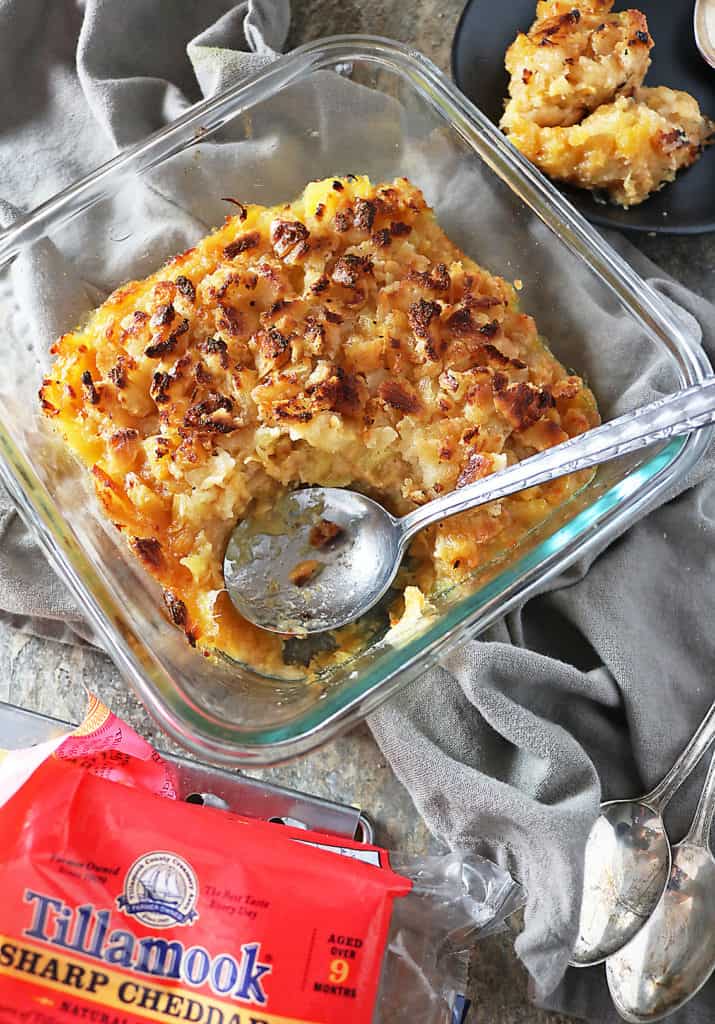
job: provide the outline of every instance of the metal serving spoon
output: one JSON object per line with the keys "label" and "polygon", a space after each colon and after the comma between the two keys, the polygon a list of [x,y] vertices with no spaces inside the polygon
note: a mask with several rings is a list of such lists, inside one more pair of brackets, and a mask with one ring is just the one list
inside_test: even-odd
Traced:
{"label": "metal serving spoon", "polygon": [[584,869],[584,887],[578,939],[570,961],[572,966],[585,967],[599,963],[622,948],[641,930],[661,898],[671,870],[671,849],[662,816],[663,811],[677,790],[693,770],[715,737],[715,702],[685,749],[661,782],[649,793],[638,799],[605,802],[587,840]]}
{"label": "metal serving spoon", "polygon": [[681,1007],[697,993],[707,981],[715,968],[715,859],[708,843],[715,810],[715,755],[710,764],[705,783],[690,830],[683,840],[673,848],[673,861],[664,893],[646,924],[626,947],[608,959],[606,967],[609,989],[618,1013],[627,1021],[637,1024],[662,1019]]}
{"label": "metal serving spoon", "polygon": [[696,45],[701,55],[708,64],[715,67],[715,0],[696,0],[694,12],[694,29]]}
{"label": "metal serving spoon", "polygon": [[293,635],[305,635],[335,629],[357,619],[377,603],[390,587],[411,538],[419,531],[443,519],[569,473],[583,470],[665,439],[703,427],[715,421],[715,378],[668,396],[430,502],[398,520],[376,502],[351,490],[316,487],[289,491],[264,513],[242,520],[233,531],[224,558],[224,583],[237,610],[247,619],[268,630]]}

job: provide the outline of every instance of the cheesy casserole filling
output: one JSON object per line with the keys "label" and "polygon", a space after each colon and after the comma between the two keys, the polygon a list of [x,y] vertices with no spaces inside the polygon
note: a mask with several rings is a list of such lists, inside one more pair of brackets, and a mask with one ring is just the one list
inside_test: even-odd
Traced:
{"label": "cheesy casserole filling", "polygon": [[[568,374],[540,340],[533,317],[520,311],[514,287],[471,261],[445,236],[419,190],[404,178],[381,185],[353,175],[308,184],[300,199],[272,208],[238,205],[222,227],[145,279],[121,286],[91,316],[84,327],[62,336],[53,347],[55,362],[39,393],[43,410],[90,473],[103,510],[162,589],[168,617],[207,655],[217,650],[268,673],[285,672],[284,639],[246,623],[235,610],[224,589],[222,562],[229,533],[250,508],[268,506],[282,489],[307,484],[350,487],[366,492],[397,515],[598,424],[594,396],[579,378]],[[417,536],[399,581],[428,593],[470,573],[512,546],[584,482],[580,477],[563,479],[445,521]],[[391,614],[397,623],[405,605],[398,597]]]}

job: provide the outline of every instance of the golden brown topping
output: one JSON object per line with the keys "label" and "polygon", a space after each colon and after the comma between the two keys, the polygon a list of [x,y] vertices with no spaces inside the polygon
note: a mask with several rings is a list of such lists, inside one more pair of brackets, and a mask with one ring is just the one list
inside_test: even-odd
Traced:
{"label": "golden brown topping", "polygon": [[290,301],[283,299],[279,299],[272,304],[261,318],[262,320],[266,319],[270,319],[276,316],[276,314],[287,308],[291,305]]}
{"label": "golden brown topping", "polygon": [[139,435],[137,430],[133,428],[125,428],[116,432],[111,436],[110,441],[111,445],[116,449],[121,449],[133,442],[137,439]]}
{"label": "golden brown topping", "polygon": [[157,459],[161,459],[168,453],[170,446],[170,442],[168,438],[162,436],[156,437],[155,456]]}
{"label": "golden brown topping", "polygon": [[325,328],[314,316],[308,316],[305,321],[304,337],[321,346],[325,339]]}
{"label": "golden brown topping", "polygon": [[409,272],[409,279],[417,282],[429,289],[439,291],[445,291],[449,290],[450,284],[450,278],[445,263],[439,263],[429,271],[420,272],[413,270]]}
{"label": "golden brown topping", "polygon": [[203,341],[198,347],[207,354],[217,354],[222,368],[226,369],[229,363],[227,345],[223,339],[215,337],[211,337]]}
{"label": "golden brown topping", "polygon": [[237,424],[227,419],[222,413],[230,413],[233,409],[233,402],[229,397],[213,391],[206,399],[195,404],[189,408],[184,417],[184,426],[213,433],[228,433],[236,429]]}
{"label": "golden brown topping", "polygon": [[[550,409],[554,407],[555,403],[552,395],[547,387],[539,388],[527,382],[519,382],[499,389],[494,398],[495,408],[504,415],[517,430],[523,430],[534,424]],[[494,374],[495,383],[498,375]]]}
{"label": "golden brown topping", "polygon": [[234,258],[244,252],[257,247],[260,242],[260,234],[256,230],[237,237],[235,240],[224,247],[223,252],[224,256],[228,259]]}
{"label": "golden brown topping", "polygon": [[176,285],[179,292],[192,303],[196,301],[196,294],[194,286],[190,279],[185,276],[181,275],[176,278]]}
{"label": "golden brown topping", "polygon": [[392,240],[392,235],[389,228],[383,228],[372,235],[371,240],[374,245],[379,248],[384,248],[389,246]]}
{"label": "golden brown topping", "polygon": [[165,589],[163,592],[163,598],[172,620],[178,626],[183,627],[186,625],[188,617],[185,603],[176,596],[172,591]]}
{"label": "golden brown topping", "polygon": [[354,213],[354,226],[359,230],[369,232],[374,222],[377,211],[377,207],[374,202],[360,198],[355,200]]}
{"label": "golden brown topping", "polygon": [[234,284],[240,284],[242,280],[242,275],[237,272],[229,272],[225,277],[222,283],[216,288],[211,286],[210,291],[211,295],[219,299],[223,298]]}
{"label": "golden brown topping", "polygon": [[345,414],[354,413],[360,407],[360,390],[356,376],[347,372],[340,366],[334,368],[332,374],[324,381],[307,389],[306,393],[312,397],[318,407]]}
{"label": "golden brown topping", "polygon": [[312,419],[314,414],[309,407],[308,400],[303,396],[297,396],[290,399],[282,400],[275,402],[273,406],[273,412],[278,420],[294,420],[301,423],[307,423]]}
{"label": "golden brown topping", "polygon": [[[508,376],[500,371],[496,371],[493,375],[491,381],[492,390],[495,394],[499,394],[505,390],[509,384],[509,380]],[[475,373],[481,370],[488,372],[488,367],[475,367],[473,371]]]}
{"label": "golden brown topping", "polygon": [[344,286],[354,288],[356,285],[361,275],[372,273],[373,265],[369,257],[360,256],[353,254],[346,254],[338,259],[333,270],[332,277],[333,281]]}
{"label": "golden brown topping", "polygon": [[429,325],[433,319],[439,317],[441,310],[441,306],[438,302],[421,299],[410,305],[408,315],[409,323],[416,336],[426,338],[429,336]]}
{"label": "golden brown topping", "polygon": [[302,251],[309,237],[309,231],[301,221],[286,221],[278,219],[271,224],[271,241],[274,251],[279,258],[284,258],[294,249]]}
{"label": "golden brown topping", "polygon": [[194,369],[194,373],[197,383],[202,384],[211,384],[213,380],[212,374],[208,371],[201,360],[199,360]]}
{"label": "golden brown topping", "polygon": [[472,334],[476,330],[476,325],[468,308],[464,307],[460,307],[450,314],[446,321],[446,325],[453,334],[460,335]]}
{"label": "golden brown topping", "polygon": [[472,451],[469,455],[466,463],[459,474],[456,484],[456,488],[461,488],[489,474],[492,468],[491,461],[480,453]]}
{"label": "golden brown topping", "polygon": [[86,398],[91,404],[95,405],[99,403],[100,397],[98,392],[93,382],[92,376],[90,370],[85,370],[81,376],[81,380]]}
{"label": "golden brown topping", "polygon": [[319,294],[325,290],[329,287],[329,279],[324,275],[322,275],[312,284],[310,289],[313,294]]}
{"label": "golden brown topping", "polygon": [[150,320],[150,324],[155,327],[167,325],[172,321],[175,315],[175,311],[173,305],[170,303],[158,305]]}
{"label": "golden brown topping", "polygon": [[260,351],[268,359],[277,360],[284,356],[286,362],[290,357],[290,342],[277,328],[273,327],[266,331],[260,331],[257,337]]}
{"label": "golden brown topping", "polygon": [[339,233],[344,233],[350,230],[353,222],[353,211],[349,209],[337,211],[333,220],[334,227]]}
{"label": "golden brown topping", "polygon": [[309,542],[311,546],[320,549],[328,546],[344,533],[344,529],[332,521],[325,519],[321,519],[311,530],[309,534]]}
{"label": "golden brown topping", "polygon": [[127,370],[134,365],[134,360],[129,355],[120,355],[115,364],[110,371],[108,375],[114,386],[121,389],[127,387]]}
{"label": "golden brown topping", "polygon": [[485,354],[490,362],[505,367],[510,366],[516,369],[526,369],[526,364],[518,359],[513,359],[507,356],[503,353],[495,346],[491,344],[484,344],[481,348],[481,352]]}
{"label": "golden brown topping", "polygon": [[679,128],[664,132],[659,133],[658,138],[659,147],[663,153],[670,153],[684,146],[689,145],[691,141],[686,132]]}
{"label": "golden brown topping", "polygon": [[159,358],[173,351],[176,346],[181,335],[187,332],[189,328],[189,320],[183,319],[177,328],[172,332],[165,339],[161,340],[159,335],[155,336],[155,340],[145,349],[145,355],[150,358]]}
{"label": "golden brown topping", "polygon": [[447,369],[444,373],[442,373],[439,379],[440,386],[444,389],[455,393],[459,388],[459,381],[454,376],[451,370]]}
{"label": "golden brown topping", "polygon": [[218,320],[217,327],[232,337],[237,337],[242,334],[244,326],[244,318],[242,313],[233,307],[223,303],[219,303],[221,314]]}
{"label": "golden brown topping", "polygon": [[157,404],[163,404],[169,401],[168,389],[172,382],[172,378],[170,374],[165,372],[157,371],[153,375],[150,387],[150,395]]}
{"label": "golden brown topping", "polygon": [[299,563],[293,568],[289,574],[289,578],[292,583],[297,586],[303,586],[317,575],[317,574],[323,567],[319,560],[311,559]]}
{"label": "golden brown topping", "polygon": [[493,320],[477,328],[479,332],[487,338],[492,338],[498,333],[500,326],[498,320]]}
{"label": "golden brown topping", "polygon": [[494,296],[474,296],[470,294],[464,296],[465,305],[474,309],[487,309],[504,304],[503,300]]}
{"label": "golden brown topping", "polygon": [[580,21],[581,13],[577,8],[563,14],[557,15],[540,23],[537,23],[539,27],[529,33],[536,40],[541,40],[541,46],[551,42],[550,37],[568,31],[570,27],[576,24]]}
{"label": "golden brown topping", "polygon": [[420,408],[420,402],[418,396],[402,382],[393,380],[383,382],[378,389],[378,395],[385,404],[408,414],[417,412]]}
{"label": "golden brown topping", "polygon": [[156,569],[161,567],[163,563],[163,555],[161,543],[157,538],[145,538],[133,537],[130,541],[131,546],[139,558],[146,564]]}
{"label": "golden brown topping", "polygon": [[390,223],[390,232],[393,237],[397,237],[409,235],[412,230],[411,226],[404,222],[399,221]]}
{"label": "golden brown topping", "polygon": [[561,399],[566,400],[576,397],[582,389],[582,383],[580,379],[572,376],[557,382],[552,388],[553,397],[557,400]]}
{"label": "golden brown topping", "polygon": [[56,416],[59,414],[59,410],[50,402],[44,398],[41,388],[39,394],[41,406],[44,412],[49,416]]}

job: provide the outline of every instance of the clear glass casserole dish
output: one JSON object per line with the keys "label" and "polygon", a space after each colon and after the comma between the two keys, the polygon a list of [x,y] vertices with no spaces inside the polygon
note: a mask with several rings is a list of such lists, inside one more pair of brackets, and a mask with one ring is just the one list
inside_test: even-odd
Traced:
{"label": "clear glass casserole dish", "polygon": [[[158,584],[147,576],[99,510],[83,470],[70,458],[40,412],[37,394],[53,337],[36,337],[28,347],[27,302],[49,263],[65,260],[98,302],[122,282],[145,275],[219,223],[227,211],[222,195],[269,205],[298,196],[309,179],[361,172],[380,182],[405,174],[421,187],[447,234],[480,264],[520,286],[522,308],[533,315],[555,354],[593,387],[605,420],[662,393],[700,381],[712,369],[671,306],[641,279],[426,58],[386,40],[355,36],[330,39],[303,47],[247,81],[195,107],[165,129],[128,150],[0,234],[0,301],[5,329],[0,386],[0,447],[2,479],[53,565],[72,590],[104,646],[151,713],[169,734],[204,759],[227,764],[270,764],[303,753],[362,718],[455,645],[476,634],[578,558],[605,544],[696,463],[709,440],[709,430],[600,468],[589,485],[530,532],[522,543],[482,570],[466,584],[435,598],[437,613],[401,634],[378,634],[354,659],[308,682],[269,679],[245,667],[202,659],[165,620]],[[175,213],[171,231],[150,215],[156,204],[170,204]],[[609,338],[615,333],[628,342],[629,359],[609,357]],[[56,309],[63,331],[76,327],[77,310]]]}

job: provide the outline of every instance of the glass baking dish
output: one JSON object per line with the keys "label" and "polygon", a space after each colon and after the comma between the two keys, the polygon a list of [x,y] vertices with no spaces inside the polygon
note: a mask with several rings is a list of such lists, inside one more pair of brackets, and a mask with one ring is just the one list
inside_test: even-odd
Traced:
{"label": "glass baking dish", "polygon": [[[303,753],[361,719],[455,645],[476,634],[578,558],[605,544],[696,463],[709,440],[708,430],[600,468],[591,483],[469,583],[436,599],[437,614],[400,637],[376,635],[353,660],[309,682],[269,679],[244,666],[201,658],[165,620],[159,591],[100,513],[83,471],[67,456],[39,410],[37,392],[53,337],[30,315],[34,292],[55,263],[64,259],[98,302],[120,283],[146,274],[220,223],[227,211],[223,196],[270,204],[298,195],[310,178],[365,172],[376,182],[405,174],[422,187],[445,231],[477,261],[518,284],[523,309],[533,315],[556,355],[592,384],[605,420],[663,392],[694,383],[712,372],[706,358],[668,302],[650,288],[427,59],[401,45],[375,38],[346,35],[307,45],[230,90],[191,108],[184,116],[56,196],[0,235],[0,296],[4,328],[0,393],[0,450],[3,480],[56,570],[71,589],[104,646],[155,719],[174,738],[204,759],[226,764],[271,764]],[[611,331],[626,332],[633,359],[609,360],[608,341]],[[53,309],[56,333],[76,327],[77,309]],[[151,221],[156,203],[171,204],[175,214],[170,231]]]}

